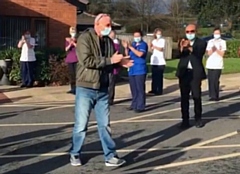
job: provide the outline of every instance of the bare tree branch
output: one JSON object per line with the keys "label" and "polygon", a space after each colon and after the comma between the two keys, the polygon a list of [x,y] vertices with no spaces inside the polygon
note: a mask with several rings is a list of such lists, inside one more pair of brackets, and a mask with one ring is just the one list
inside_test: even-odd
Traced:
{"label": "bare tree branch", "polygon": [[141,19],[141,29],[144,30],[144,25],[146,25],[146,31],[147,33],[149,29],[149,25],[151,22],[152,16],[157,12],[160,7],[161,1],[159,0],[128,0],[133,3],[137,10]]}

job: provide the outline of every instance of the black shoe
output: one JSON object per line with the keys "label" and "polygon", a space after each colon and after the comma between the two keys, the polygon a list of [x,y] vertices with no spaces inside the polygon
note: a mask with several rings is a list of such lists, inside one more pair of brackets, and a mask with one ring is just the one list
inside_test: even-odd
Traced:
{"label": "black shoe", "polygon": [[136,110],[133,112],[137,113],[141,113],[145,111],[146,110]]}
{"label": "black shoe", "polygon": [[210,98],[209,101],[219,101],[219,98]]}
{"label": "black shoe", "polygon": [[29,85],[27,86],[25,87],[27,88],[33,88],[33,85]]}
{"label": "black shoe", "polygon": [[23,84],[19,87],[21,88],[25,88],[27,86]]}
{"label": "black shoe", "polygon": [[186,129],[190,128],[191,127],[189,123],[189,121],[184,121],[180,124],[179,128],[183,130]]}
{"label": "black shoe", "polygon": [[126,108],[126,109],[130,111],[134,110],[133,109],[131,106]]}
{"label": "black shoe", "polygon": [[75,91],[71,90],[66,93],[71,94],[75,95],[77,93]]}
{"label": "black shoe", "polygon": [[152,90],[147,93],[151,94],[155,94],[155,91]]}
{"label": "black shoe", "polygon": [[204,125],[202,121],[203,120],[198,120],[197,122],[196,120],[195,126],[196,128],[200,128],[204,127]]}
{"label": "black shoe", "polygon": [[160,92],[159,92],[158,93],[154,93],[154,95],[159,96],[164,94]]}

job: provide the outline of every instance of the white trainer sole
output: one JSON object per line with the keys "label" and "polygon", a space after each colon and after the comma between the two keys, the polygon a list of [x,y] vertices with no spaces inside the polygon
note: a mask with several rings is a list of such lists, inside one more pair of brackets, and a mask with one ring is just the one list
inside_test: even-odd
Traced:
{"label": "white trainer sole", "polygon": [[122,161],[124,162],[117,164],[106,163],[104,164],[108,167],[118,167],[123,165],[127,162],[126,161]]}

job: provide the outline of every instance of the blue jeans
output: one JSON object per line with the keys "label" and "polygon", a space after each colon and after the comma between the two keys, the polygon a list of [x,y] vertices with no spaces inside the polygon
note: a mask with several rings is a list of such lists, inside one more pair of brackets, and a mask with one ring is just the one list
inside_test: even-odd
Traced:
{"label": "blue jeans", "polygon": [[104,153],[105,160],[107,161],[112,158],[117,156],[115,143],[111,136],[110,121],[109,116],[110,118],[110,110],[108,100],[109,96],[108,95],[108,89],[97,90],[86,88],[80,87],[76,87],[75,110],[75,123],[73,131],[73,142],[72,149],[70,154],[75,155],[79,155],[85,139],[87,128],[88,123],[92,108],[94,109],[97,123],[98,127],[98,131],[102,146]]}

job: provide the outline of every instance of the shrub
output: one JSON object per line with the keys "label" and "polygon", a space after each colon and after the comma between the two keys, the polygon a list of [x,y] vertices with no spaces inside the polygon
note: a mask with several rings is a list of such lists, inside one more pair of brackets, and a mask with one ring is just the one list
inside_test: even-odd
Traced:
{"label": "shrub", "polygon": [[227,50],[225,56],[227,58],[235,58],[239,57],[238,52],[240,45],[240,41],[238,40],[233,40],[231,41],[227,41]]}
{"label": "shrub", "polygon": [[57,86],[61,85],[65,85],[68,84],[69,80],[69,76],[67,64],[66,65],[65,60],[58,56],[54,55],[50,55],[49,59],[49,63],[50,69],[51,70],[49,76],[50,74],[51,84],[53,85],[57,85]]}
{"label": "shrub", "polygon": [[[50,84],[59,85],[64,85],[68,83],[68,70],[67,66],[64,61],[66,55],[65,51],[59,48],[51,48],[53,49],[48,49],[40,50],[36,51],[35,77],[35,81],[40,82],[40,85],[46,85]],[[1,55],[6,55],[8,58],[11,57],[12,63],[11,69],[9,75],[9,79],[11,82],[11,84],[18,84],[21,82],[20,67],[20,56],[21,52],[18,48],[13,50],[6,50],[1,52],[0,57],[2,57]]]}
{"label": "shrub", "polygon": [[11,59],[12,61],[12,65],[10,69],[9,78],[9,79],[12,85],[13,84],[19,84],[21,80],[20,69],[20,57],[21,53],[19,49],[15,49],[13,54],[12,55]]}

